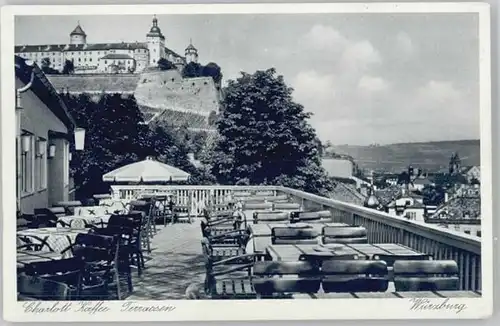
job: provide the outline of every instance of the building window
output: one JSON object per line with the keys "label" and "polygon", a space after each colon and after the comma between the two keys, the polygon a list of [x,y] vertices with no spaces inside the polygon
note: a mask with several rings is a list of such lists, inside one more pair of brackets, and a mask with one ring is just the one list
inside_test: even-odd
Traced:
{"label": "building window", "polygon": [[105,60],[104,63],[107,64],[107,60]]}
{"label": "building window", "polygon": [[34,144],[34,139],[33,135],[24,131],[23,133],[23,137],[28,137],[25,144],[22,140],[21,149],[21,191],[25,194],[33,192],[33,188],[34,184],[33,180],[34,178],[34,161],[35,157]]}
{"label": "building window", "polygon": [[470,235],[471,233],[471,231],[470,230],[466,230],[464,231],[465,233]]}
{"label": "building window", "polygon": [[481,237],[481,231],[477,231],[476,234],[478,237]]}
{"label": "building window", "polygon": [[36,151],[35,169],[37,177],[36,183],[37,181],[36,189],[41,190],[46,189],[47,185],[47,161],[46,150],[47,152],[46,144],[46,140],[40,137],[36,143]]}

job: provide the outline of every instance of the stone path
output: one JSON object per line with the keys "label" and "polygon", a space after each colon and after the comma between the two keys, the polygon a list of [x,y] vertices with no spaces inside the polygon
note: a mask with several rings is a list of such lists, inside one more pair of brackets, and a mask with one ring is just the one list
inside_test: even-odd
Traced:
{"label": "stone path", "polygon": [[205,270],[201,248],[201,234],[199,220],[195,220],[192,224],[184,223],[180,224],[168,225],[164,228],[160,225],[158,232],[152,240],[152,251],[146,259],[146,268],[140,278],[135,269],[133,272],[133,278],[134,292],[125,300],[152,300],[185,299],[185,291],[188,286],[193,283],[203,284],[205,276]]}

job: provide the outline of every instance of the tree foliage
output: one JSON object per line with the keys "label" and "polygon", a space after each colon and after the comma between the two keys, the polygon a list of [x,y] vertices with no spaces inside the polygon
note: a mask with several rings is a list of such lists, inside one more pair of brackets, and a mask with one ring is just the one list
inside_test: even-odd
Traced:
{"label": "tree foliage", "polygon": [[222,75],[221,68],[215,63],[211,62],[204,66],[195,62],[191,62],[184,66],[182,73],[183,78],[207,77],[212,77],[215,83],[220,84],[222,79]]}
{"label": "tree foliage", "polygon": [[434,186],[435,185],[425,185],[421,192],[421,193],[423,197],[423,204],[426,205],[432,205],[437,206],[441,205],[444,201],[445,197],[445,191],[443,187],[438,185]]}
{"label": "tree foliage", "polygon": [[133,97],[125,98],[118,94],[103,95],[98,102],[94,102],[88,95],[83,94],[78,96],[65,95],[64,98],[78,126],[86,129],[85,151],[74,153],[71,163],[71,167],[75,182],[78,188],[77,196],[81,198],[87,198],[94,194],[108,191],[109,185],[102,181],[102,175],[124,165],[142,160],[149,156],[153,156],[159,161],[179,168],[192,174],[192,182],[203,182],[202,174],[189,162],[187,155],[188,150],[183,142],[179,140],[173,131],[165,127],[156,126],[152,128],[143,124],[143,117]]}
{"label": "tree foliage", "polygon": [[51,62],[49,57],[46,57],[42,59],[41,66],[41,70],[46,74],[59,74],[59,71],[51,67]]}
{"label": "tree foliage", "polygon": [[69,60],[66,60],[63,69],[62,74],[73,74],[74,72],[74,65],[73,61]]}
{"label": "tree foliage", "polygon": [[229,81],[222,104],[223,110],[217,122],[217,126],[220,136],[212,157],[213,173],[221,183],[228,184],[244,183],[255,184],[273,184],[286,186],[314,193],[325,194],[332,189],[332,185],[321,165],[316,133],[307,121],[310,116],[300,104],[294,102],[292,98],[292,89],[287,86],[282,76],[277,75],[274,68],[249,74],[243,73],[239,79]]}
{"label": "tree foliage", "polygon": [[172,70],[176,69],[176,67],[173,63],[168,60],[164,58],[160,58],[157,63],[158,66],[160,70]]}

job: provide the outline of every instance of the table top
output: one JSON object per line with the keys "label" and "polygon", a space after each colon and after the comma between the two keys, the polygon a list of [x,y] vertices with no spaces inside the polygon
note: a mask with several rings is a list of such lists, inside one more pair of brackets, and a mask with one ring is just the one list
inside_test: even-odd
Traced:
{"label": "table top", "polygon": [[29,235],[46,236],[44,235],[53,236],[68,236],[66,235],[75,236],[81,233],[87,233],[90,229],[75,229],[59,227],[48,227],[46,228],[42,228],[26,229],[17,231],[17,235]]}
{"label": "table top", "polygon": [[[66,249],[71,246],[74,242],[78,234],[82,233],[86,233],[90,230],[84,228],[80,229],[76,229],[57,227],[51,227],[47,228],[29,229],[21,230],[17,231],[18,240],[24,237],[30,237],[30,242],[44,244],[42,250],[43,251],[52,251],[60,253],[64,252],[68,252]],[[21,241],[21,243],[25,241]]]}
{"label": "table top", "polygon": [[358,255],[359,258],[364,259],[370,259],[375,255],[417,255],[422,253],[400,244],[384,243],[377,243],[373,244],[335,244],[335,250],[329,250],[318,245],[313,244],[285,245],[269,245],[266,250],[266,253],[274,260],[298,261],[301,255],[324,257],[342,255]]}
{"label": "table top", "polygon": [[46,261],[51,260],[62,259],[62,257],[61,253],[55,252],[50,252],[30,251],[17,251],[17,269],[22,268],[27,264],[35,262]]}
{"label": "table top", "polygon": [[[250,224],[249,227],[252,236],[257,237],[270,237],[272,229],[276,227],[293,227],[294,224],[280,223],[260,223],[258,224]],[[327,226],[338,227],[343,227],[348,225],[344,223],[324,222],[320,222],[318,223],[308,223],[306,224],[321,235],[323,227]]]}

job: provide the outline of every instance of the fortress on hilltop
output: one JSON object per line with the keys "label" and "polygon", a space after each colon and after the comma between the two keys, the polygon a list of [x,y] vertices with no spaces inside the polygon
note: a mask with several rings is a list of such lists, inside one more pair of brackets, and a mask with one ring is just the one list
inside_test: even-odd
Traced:
{"label": "fortress on hilltop", "polygon": [[185,58],[165,46],[165,37],[158,26],[158,19],[154,17],[149,31],[146,35],[146,42],[118,43],[87,43],[87,36],[79,23],[69,36],[69,44],[19,45],[15,45],[15,52],[17,56],[36,62],[41,68],[44,59],[49,58],[51,68],[62,72],[67,60],[74,64],[74,74],[103,73],[139,73],[150,67],[155,67],[162,58],[172,62],[180,71],[188,62],[198,62],[198,50],[190,43],[185,50]]}
{"label": "fortress on hilltop", "polygon": [[[150,29],[146,36],[146,42],[118,43],[87,43],[87,36],[80,24],[70,33],[69,44],[35,45],[15,45],[15,55],[35,62],[39,67],[50,67],[54,73],[47,72],[47,77],[58,92],[76,95],[89,93],[96,102],[104,93],[117,93],[127,96],[134,95],[147,123],[162,120],[174,125],[186,125],[190,128],[211,131],[210,117],[219,112],[220,82],[215,83],[212,77],[183,78],[182,71],[188,63],[198,63],[198,52],[191,41],[185,50],[185,57],[165,47],[165,37],[158,26],[158,21],[155,15]],[[161,70],[157,63],[162,59],[168,60],[172,64],[169,70]],[[66,70],[69,62],[72,66],[71,73]]]}

